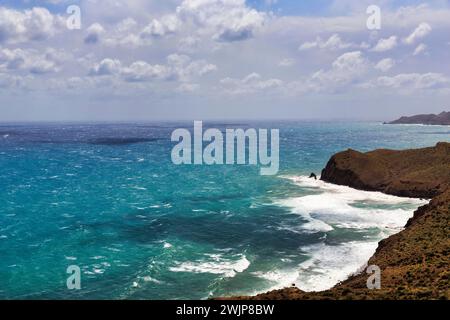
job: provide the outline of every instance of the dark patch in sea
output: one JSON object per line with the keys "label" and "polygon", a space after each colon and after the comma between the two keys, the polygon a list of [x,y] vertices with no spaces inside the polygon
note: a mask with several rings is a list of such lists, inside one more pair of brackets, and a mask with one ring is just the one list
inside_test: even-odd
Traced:
{"label": "dark patch in sea", "polygon": [[90,140],[87,142],[90,144],[97,145],[101,145],[116,146],[134,144],[141,143],[154,142],[159,140],[161,139],[155,138],[135,138],[131,137],[133,138],[101,138]]}
{"label": "dark patch in sea", "polygon": [[420,134],[428,134],[433,135],[446,134],[450,134],[450,131],[444,131],[442,132],[435,131],[431,132],[420,132]]}

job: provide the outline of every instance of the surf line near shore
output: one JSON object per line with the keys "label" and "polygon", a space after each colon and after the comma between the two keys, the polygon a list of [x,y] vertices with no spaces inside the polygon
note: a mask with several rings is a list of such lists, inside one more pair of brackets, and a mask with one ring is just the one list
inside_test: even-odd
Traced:
{"label": "surf line near shore", "polygon": [[308,255],[309,259],[299,265],[298,268],[272,271],[268,273],[262,273],[260,276],[277,284],[268,290],[283,288],[294,284],[303,291],[320,291],[330,289],[339,282],[344,280],[355,273],[361,272],[367,265],[367,261],[375,252],[378,246],[378,242],[402,230],[408,220],[419,206],[426,204],[429,201],[412,198],[406,198],[389,195],[379,192],[363,191],[344,186],[337,185],[303,176],[281,176],[308,193],[303,196],[274,200],[275,205],[288,208],[291,213],[297,214],[302,222],[299,226],[284,226],[298,233],[324,233],[323,241],[300,248],[302,254]]}

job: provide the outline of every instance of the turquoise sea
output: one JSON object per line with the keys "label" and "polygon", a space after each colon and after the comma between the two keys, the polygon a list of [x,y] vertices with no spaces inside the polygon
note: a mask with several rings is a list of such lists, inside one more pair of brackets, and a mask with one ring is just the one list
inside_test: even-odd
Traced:
{"label": "turquoise sea", "polygon": [[[171,132],[177,128],[192,128],[193,122],[174,123],[95,124],[0,124],[0,299],[203,299],[214,296],[256,293],[293,284],[305,290],[326,289],[361,268],[374,251],[379,240],[400,230],[412,213],[423,201],[363,192],[315,181],[305,177],[312,172],[319,173],[333,153],[349,148],[365,151],[380,148],[400,149],[433,145],[439,141],[450,141],[450,126],[408,126],[361,122],[247,122],[228,123],[210,122],[207,126],[218,128],[280,128],[280,172],[274,176],[261,176],[256,166],[177,166],[171,163]],[[81,290],[67,290],[67,269],[72,264],[81,268]]]}

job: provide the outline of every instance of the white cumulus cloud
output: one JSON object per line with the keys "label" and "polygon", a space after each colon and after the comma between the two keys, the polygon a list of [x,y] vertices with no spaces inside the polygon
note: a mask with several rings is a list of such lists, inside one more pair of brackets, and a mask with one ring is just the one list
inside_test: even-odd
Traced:
{"label": "white cumulus cloud", "polygon": [[87,44],[95,44],[99,42],[100,41],[100,37],[105,33],[105,30],[102,25],[98,23],[95,23],[90,26],[89,26],[87,30],[87,34],[85,38],[84,37],[84,42]]}
{"label": "white cumulus cloud", "polygon": [[370,85],[372,87],[382,87],[394,89],[401,89],[407,92],[414,92],[415,90],[419,90],[436,89],[445,88],[450,84],[449,78],[442,74],[438,73],[403,73],[405,74],[400,74],[390,77],[386,76],[380,77],[373,81]]}
{"label": "white cumulus cloud", "polygon": [[354,44],[343,41],[339,35],[337,34],[332,34],[327,40],[323,40],[321,37],[317,37],[315,41],[303,43],[299,48],[300,51],[303,51],[313,49],[318,49],[339,50],[346,49],[350,47],[354,46]]}
{"label": "white cumulus cloud", "polygon": [[430,25],[426,23],[421,23],[409,36],[404,39],[404,42],[407,44],[411,45],[415,43],[416,41],[425,37],[432,31],[432,29]]}
{"label": "white cumulus cloud", "polygon": [[128,65],[124,65],[120,60],[107,58],[92,66],[89,73],[90,76],[116,76],[127,82],[143,82],[155,80],[176,81],[188,81],[193,78],[202,76],[217,70],[216,66],[203,60],[192,60],[189,56],[176,54],[172,54],[167,57],[167,63],[163,64],[152,64],[141,60],[135,61]]}
{"label": "white cumulus cloud", "polygon": [[15,43],[44,40],[55,34],[58,26],[61,21],[60,18],[53,15],[45,8],[35,7],[31,9],[20,11],[3,7],[0,7],[0,43]]}
{"label": "white cumulus cloud", "polygon": [[397,45],[397,37],[395,36],[391,36],[391,37],[384,39],[380,39],[376,45],[372,50],[372,51],[379,52],[383,52],[388,51],[394,49]]}
{"label": "white cumulus cloud", "polygon": [[231,42],[245,40],[252,37],[257,30],[262,27],[266,18],[266,14],[258,11],[247,6],[244,0],[184,0],[177,9],[177,14],[183,21],[192,23],[200,29],[199,32],[202,33],[212,34],[214,40],[222,42]]}
{"label": "white cumulus cloud", "polygon": [[391,68],[395,66],[395,62],[394,60],[390,58],[380,60],[375,66],[375,69],[385,72],[389,71]]}
{"label": "white cumulus cloud", "polygon": [[413,55],[415,56],[425,53],[427,49],[427,45],[426,45],[422,43],[418,45],[415,49]]}
{"label": "white cumulus cloud", "polygon": [[363,55],[361,51],[354,51],[345,53],[337,58],[332,64],[331,68],[327,70],[321,70],[313,74],[309,80],[309,86],[317,90],[333,91],[348,85],[362,77],[367,71],[369,67],[369,62]]}
{"label": "white cumulus cloud", "polygon": [[281,88],[283,84],[282,80],[274,78],[268,79],[264,79],[260,74],[256,73],[252,73],[241,79],[232,78],[228,77],[221,80],[220,83],[225,92],[227,93],[236,95],[260,92],[268,92],[272,90]]}

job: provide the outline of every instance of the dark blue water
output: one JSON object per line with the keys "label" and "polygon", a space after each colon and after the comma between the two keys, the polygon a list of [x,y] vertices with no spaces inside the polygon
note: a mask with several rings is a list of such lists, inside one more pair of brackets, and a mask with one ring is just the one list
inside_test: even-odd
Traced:
{"label": "dark blue water", "polygon": [[[250,294],[294,283],[305,289],[320,289],[331,285],[367,259],[378,240],[396,231],[419,203],[414,201],[369,195],[310,182],[302,177],[313,171],[319,173],[334,152],[351,147],[363,151],[382,147],[399,149],[432,145],[439,141],[450,141],[450,127],[402,126],[386,126],[376,123],[320,123],[316,122],[278,123],[211,123],[207,125],[219,128],[280,128],[280,173],[275,176],[260,176],[258,166],[177,166],[172,164],[170,155],[173,144],[169,138],[174,128],[192,128],[193,123],[112,124],[2,124],[0,130],[0,298],[67,299],[155,299],[207,298],[212,295]],[[81,290],[68,290],[66,286],[66,268],[74,264],[81,268]]]}

